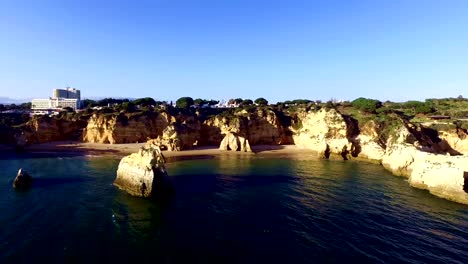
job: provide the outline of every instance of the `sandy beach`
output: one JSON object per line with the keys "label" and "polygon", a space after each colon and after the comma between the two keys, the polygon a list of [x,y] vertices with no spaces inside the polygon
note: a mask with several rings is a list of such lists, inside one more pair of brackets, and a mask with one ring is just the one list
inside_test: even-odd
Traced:
{"label": "sandy beach", "polygon": [[[310,150],[301,149],[293,145],[257,145],[252,147],[253,152],[242,152],[224,151],[220,150],[215,146],[206,146],[196,147],[192,150],[176,151],[170,151],[164,150],[163,153],[165,157],[170,159],[197,158],[197,157],[203,158],[221,156],[247,156],[251,155],[268,156],[272,155],[277,156],[293,156],[297,157],[306,156],[310,158],[313,157],[318,157],[316,153]],[[113,144],[87,143],[76,141],[59,141],[57,142],[52,142],[32,145],[27,147],[24,151],[35,153],[79,153],[97,155],[109,155],[124,156],[138,151],[141,146],[145,145],[145,143]],[[6,150],[5,146],[2,150]]]}

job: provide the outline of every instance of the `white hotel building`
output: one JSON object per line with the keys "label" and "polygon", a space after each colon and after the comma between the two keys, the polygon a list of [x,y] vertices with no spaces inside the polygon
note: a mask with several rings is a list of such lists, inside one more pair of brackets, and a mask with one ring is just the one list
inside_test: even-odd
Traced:
{"label": "white hotel building", "polygon": [[65,107],[69,107],[76,111],[76,110],[81,108],[81,98],[80,91],[74,88],[68,87],[64,89],[53,89],[53,97],[46,99],[33,99],[31,108],[34,114],[49,114],[56,113],[60,111]]}

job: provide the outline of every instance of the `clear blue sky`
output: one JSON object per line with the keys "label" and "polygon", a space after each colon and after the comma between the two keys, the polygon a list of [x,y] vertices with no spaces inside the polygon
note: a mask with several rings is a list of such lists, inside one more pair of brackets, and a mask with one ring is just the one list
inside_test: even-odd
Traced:
{"label": "clear blue sky", "polygon": [[341,99],[354,99],[360,96],[393,101],[439,97],[468,96],[468,0],[343,0],[305,1],[212,0],[95,1],[79,0],[37,1],[1,0],[0,5],[0,95],[15,98],[50,96],[52,89],[68,85],[81,89],[83,97],[140,97],[149,96],[159,100],[173,100],[183,96],[208,99],[251,98],[265,97],[271,102],[301,98],[327,100],[332,98]]}

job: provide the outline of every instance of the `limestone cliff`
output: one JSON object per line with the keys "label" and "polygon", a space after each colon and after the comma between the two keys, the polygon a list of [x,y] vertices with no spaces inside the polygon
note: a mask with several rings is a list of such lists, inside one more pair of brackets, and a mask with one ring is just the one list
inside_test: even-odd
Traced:
{"label": "limestone cliff", "polygon": [[277,115],[273,110],[265,108],[256,108],[252,111],[242,110],[232,113],[216,115],[204,121],[201,128],[201,132],[200,143],[204,145],[219,145],[223,139],[225,134],[230,132],[247,139],[251,145],[264,144],[285,144],[292,143],[288,136],[285,128],[281,123]]}
{"label": "limestone cliff", "polygon": [[20,143],[25,145],[55,141],[78,139],[81,135],[81,131],[86,125],[86,118],[70,118],[60,117],[38,116],[33,118],[20,128],[17,137],[17,141],[23,141]]}
{"label": "limestone cliff", "polygon": [[429,129],[433,129],[433,130],[437,131],[439,138],[444,141],[443,144],[450,146],[455,153],[459,154],[468,155],[468,131],[460,127],[455,124],[451,124],[437,122],[433,122],[429,123],[422,124]]}
{"label": "limestone cliff", "polygon": [[452,156],[435,154],[418,150],[415,146],[407,143],[399,143],[391,146],[387,149],[381,164],[395,175],[407,177],[410,184],[415,187],[429,190],[433,194],[443,198],[462,203],[468,204],[468,156]]}
{"label": "limestone cliff", "polygon": [[[313,110],[301,108],[284,111],[269,107],[251,107],[244,109],[227,109],[211,112],[212,116],[205,116],[188,111],[171,112],[173,116],[166,112],[110,113],[112,114],[98,113],[90,117],[88,121],[81,119],[51,118],[47,117],[35,118],[21,128],[22,132],[18,138],[28,143],[38,143],[59,140],[65,140],[80,134],[81,129],[85,127],[82,138],[85,142],[116,143],[143,142],[150,138],[159,145],[170,150],[181,150],[188,149],[195,145],[217,145],[223,150],[250,151],[250,144],[294,144],[301,148],[314,150],[326,159],[332,154],[340,155],[344,159],[362,158],[382,163],[384,167],[396,175],[407,177],[412,186],[428,189],[431,193],[458,202],[467,203],[468,177],[467,159],[468,147],[468,132],[458,126],[437,123],[425,124],[411,123],[400,114],[391,111],[374,114],[345,111],[311,106]],[[139,193],[142,187],[132,179],[134,192],[138,186]],[[147,164],[151,158],[147,157],[140,161]],[[126,164],[134,161],[125,161],[122,166],[125,172]],[[143,181],[147,189],[149,182]],[[148,154],[140,152],[141,157]],[[141,171],[136,174],[145,174]]]}
{"label": "limestone cliff", "polygon": [[99,143],[108,143],[112,144],[121,143],[125,143],[146,142],[148,138],[155,138],[161,135],[163,131],[170,123],[175,122],[175,118],[164,112],[159,113],[153,112],[148,112],[144,113],[94,114],[89,120],[82,137],[84,142]]}
{"label": "limestone cliff", "polygon": [[117,176],[114,183],[117,187],[128,192],[131,195],[143,197],[153,197],[165,189],[165,178],[168,176],[164,165],[165,159],[157,145],[148,144],[140,149],[138,153],[134,153],[125,157],[120,161],[117,172]]}
{"label": "limestone cliff", "polygon": [[384,144],[382,144],[382,140],[385,141],[384,137],[381,130],[380,131],[379,126],[375,121],[371,120],[359,126],[359,133],[354,139],[355,156],[371,160],[380,161],[384,157],[385,151]]}
{"label": "limestone cliff", "polygon": [[164,129],[162,135],[152,141],[170,151],[177,151],[190,149],[197,144],[200,137],[200,122],[193,117],[189,116],[179,120],[168,126]]}
{"label": "limestone cliff", "polygon": [[336,154],[347,157],[353,149],[353,145],[349,138],[350,136],[350,131],[346,122],[343,116],[333,109],[328,110],[324,109],[317,111],[309,111],[304,113],[300,113],[297,117],[296,124],[290,127],[293,133],[293,137],[294,144],[301,148],[305,148],[313,150],[317,152],[323,157],[328,158],[332,154]]}

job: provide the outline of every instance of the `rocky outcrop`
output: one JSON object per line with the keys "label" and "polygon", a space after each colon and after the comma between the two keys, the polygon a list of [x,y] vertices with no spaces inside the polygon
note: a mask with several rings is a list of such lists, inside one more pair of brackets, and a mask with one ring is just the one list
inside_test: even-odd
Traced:
{"label": "rocky outcrop", "polygon": [[199,132],[199,126],[192,127],[185,124],[180,124],[176,123],[166,127],[163,132],[161,136],[151,141],[169,151],[178,151],[190,149],[195,145],[196,145],[200,137]]}
{"label": "rocky outcrop", "polygon": [[382,145],[381,140],[381,136],[378,126],[375,121],[371,120],[363,124],[359,129],[359,133],[354,137],[353,141],[355,150],[354,151],[354,156],[358,156],[365,159],[376,161],[381,161],[385,153],[385,149]]}
{"label": "rocky outcrop", "polygon": [[235,135],[234,133],[228,132],[227,132],[223,140],[221,141],[219,149],[222,150],[240,151],[243,152],[252,152],[250,145],[248,140],[243,137]]}
{"label": "rocky outcrop", "polygon": [[410,185],[415,187],[429,190],[433,194],[437,196],[461,203],[468,204],[468,156],[452,156],[429,153],[418,150],[415,146],[408,144],[395,144],[388,148],[383,158],[382,163],[384,167],[395,175],[408,177],[408,181]]}
{"label": "rocky outcrop", "polygon": [[271,144],[275,145],[280,144],[286,144],[293,143],[285,128],[281,123],[276,113],[270,109],[262,108],[258,108],[253,111],[242,110],[232,113],[225,113],[210,118],[204,121],[201,128],[201,132],[200,143],[204,145],[220,145],[220,144],[224,137],[223,135],[229,132],[247,139],[251,145],[266,144]]}
{"label": "rocky outcrop", "polygon": [[437,130],[439,138],[443,140],[445,144],[449,146],[455,152],[459,154],[468,155],[468,131],[459,127],[454,124],[443,124],[436,122],[431,123],[423,125],[431,129]]}
{"label": "rocky outcrop", "polygon": [[62,117],[36,116],[32,119],[22,126],[16,137],[17,145],[26,145],[56,141],[79,139],[81,135],[81,130],[85,127],[87,123],[86,119],[75,118],[69,119]]}
{"label": "rocky outcrop", "polygon": [[176,119],[165,112],[146,112],[144,113],[94,114],[89,120],[87,125],[83,133],[83,142],[100,143],[108,143],[112,144],[123,143],[127,143],[146,142],[150,138],[155,138],[162,135],[163,130]]}
{"label": "rocky outcrop", "polygon": [[[384,167],[395,175],[407,177],[410,185],[419,188],[427,189],[433,194],[457,202],[468,204],[468,156],[452,156],[460,153],[461,148],[452,143],[461,141],[450,140],[447,135],[430,128],[411,123],[397,116],[387,118],[385,122],[379,124],[372,120],[356,125],[357,121],[334,110],[322,109],[318,111],[310,111],[298,114],[291,127],[295,144],[300,147],[314,150],[326,158],[331,154],[339,154],[345,159],[358,157],[381,162]],[[465,138],[461,132],[457,131],[456,135],[460,140]]]}
{"label": "rocky outcrop", "polygon": [[444,141],[434,137],[434,132],[428,133],[423,128],[409,123],[406,127],[401,127],[389,141],[385,154],[382,159],[382,165],[394,175],[408,177],[408,181],[411,186],[428,190],[433,194],[446,199],[458,202],[468,204],[468,156],[451,156],[452,150],[451,146],[446,146]]}
{"label": "rocky outcrop", "polygon": [[20,168],[15,179],[14,178],[13,186],[14,188],[19,189],[27,189],[31,187],[32,183],[32,178],[27,171],[24,170]]}
{"label": "rocky outcrop", "polygon": [[151,144],[147,144],[138,151],[138,153],[134,153],[125,157],[120,161],[117,172],[117,176],[114,182],[114,185],[134,196],[147,197],[153,197],[163,190],[165,187],[165,178],[168,176],[164,165],[165,161],[160,149],[157,145]]}
{"label": "rocky outcrop", "polygon": [[342,156],[347,159],[353,149],[353,144],[349,139],[349,130],[346,122],[343,116],[333,109],[328,110],[324,109],[317,111],[310,111],[298,117],[296,124],[291,127],[293,134],[293,140],[295,145],[299,147],[313,150],[319,153],[319,155],[328,158],[332,154],[337,154]]}

